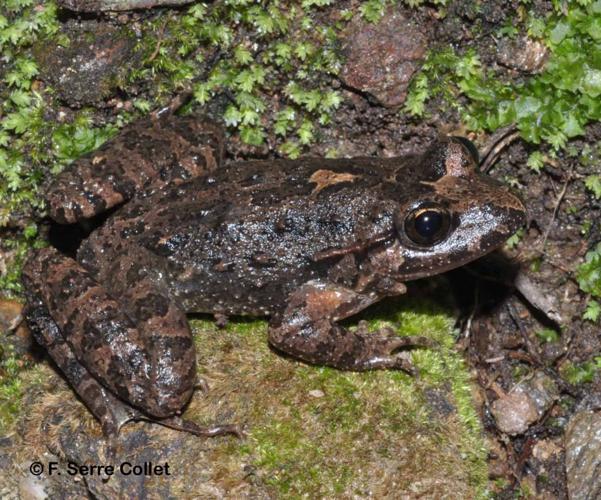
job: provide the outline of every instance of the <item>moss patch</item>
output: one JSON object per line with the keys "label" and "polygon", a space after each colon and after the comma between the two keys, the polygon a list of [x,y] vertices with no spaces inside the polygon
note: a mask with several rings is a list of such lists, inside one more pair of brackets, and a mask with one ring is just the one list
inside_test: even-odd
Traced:
{"label": "moss patch", "polygon": [[[370,310],[364,318],[373,326],[387,324],[399,329],[400,335],[423,334],[437,341],[440,349],[414,351],[413,359],[421,374],[417,379],[400,372],[386,371],[354,373],[306,365],[277,355],[267,347],[267,323],[262,321],[236,322],[219,332],[210,321],[194,321],[200,371],[211,387],[205,397],[197,398],[186,416],[202,415],[202,422],[219,421],[245,423],[249,438],[240,442],[225,441],[214,450],[214,459],[244,463],[253,477],[276,495],[284,495],[288,498],[374,495],[378,497],[406,493],[456,496],[470,499],[483,495],[486,487],[486,452],[478,420],[471,403],[469,383],[461,357],[453,349],[453,321],[448,311],[432,303],[402,298],[389,301]],[[428,396],[433,393],[445,402],[446,411],[431,403]]]}

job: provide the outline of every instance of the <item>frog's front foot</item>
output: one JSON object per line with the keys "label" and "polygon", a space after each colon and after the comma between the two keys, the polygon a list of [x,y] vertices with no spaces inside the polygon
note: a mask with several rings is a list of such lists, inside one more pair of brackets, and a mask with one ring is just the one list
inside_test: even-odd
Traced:
{"label": "frog's front foot", "polygon": [[359,360],[358,364],[363,367],[359,370],[380,369],[400,369],[414,375],[418,374],[412,362],[410,353],[407,349],[415,347],[421,347],[432,348],[436,347],[436,343],[432,340],[423,336],[399,336],[394,329],[387,327],[383,327],[377,330],[370,332],[368,330],[367,322],[361,321],[358,326],[357,330],[357,334],[362,336],[370,344],[370,351]]}
{"label": "frog's front foot", "polygon": [[309,282],[291,294],[287,307],[283,314],[274,317],[270,325],[269,340],[274,347],[306,362],[330,366],[341,369],[360,371],[375,369],[400,369],[415,375],[415,369],[407,351],[403,350],[408,347],[430,347],[435,344],[429,339],[420,336],[400,337],[387,327],[376,332],[368,333],[363,323],[355,332],[339,325],[336,322],[354,314],[382,298],[375,294],[361,294],[347,288],[327,283]]}

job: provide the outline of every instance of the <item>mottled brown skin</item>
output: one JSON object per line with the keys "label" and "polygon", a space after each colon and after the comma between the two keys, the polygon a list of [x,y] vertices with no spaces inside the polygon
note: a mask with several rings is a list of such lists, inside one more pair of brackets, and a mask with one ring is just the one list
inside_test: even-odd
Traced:
{"label": "mottled brown skin", "polygon": [[[222,317],[233,314],[270,315],[269,341],[274,347],[307,362],[351,370],[390,368],[413,370],[404,347],[430,345],[423,337],[400,337],[387,330],[369,334],[360,328],[353,332],[337,323],[385,297],[405,293],[404,281],[436,274],[473,260],[501,245],[524,222],[524,205],[502,185],[476,173],[476,160],[460,139],[442,138],[421,155],[398,158],[313,159],[241,162],[222,166],[222,132],[211,123],[169,116],[158,120],[146,119],[125,128],[115,140],[74,164],[54,181],[47,194],[52,218],[60,222],[75,222],[124,204],[82,244],[75,261],[49,248],[34,253],[23,270],[28,304],[28,319],[37,337],[110,435],[129,419],[145,418],[205,436],[236,431],[233,427],[200,428],[177,417],[192,395],[196,372],[194,347],[185,312],[209,312]],[[432,206],[447,216],[448,228],[436,242],[417,244],[408,226],[408,217]]]}

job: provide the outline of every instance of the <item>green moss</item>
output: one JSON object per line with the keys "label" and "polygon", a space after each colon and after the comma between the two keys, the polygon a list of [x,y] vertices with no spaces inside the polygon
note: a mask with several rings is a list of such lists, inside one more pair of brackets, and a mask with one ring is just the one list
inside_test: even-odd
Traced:
{"label": "green moss", "polygon": [[43,114],[44,98],[33,84],[38,71],[36,64],[28,52],[34,42],[39,38],[50,36],[58,30],[55,5],[50,2],[40,8],[34,8],[32,0],[13,0],[0,5],[0,52],[5,62],[3,77],[0,86],[0,100],[2,104],[2,113],[0,113],[0,227],[6,223],[11,215],[26,203],[39,207],[39,201],[36,196],[36,187],[40,180],[38,173],[33,169],[26,167],[30,160],[48,159],[41,145],[36,145],[40,138],[39,133],[44,124]]}
{"label": "green moss", "polygon": [[16,356],[13,351],[6,347],[0,349],[0,437],[9,433],[20,413],[21,403],[24,393],[25,388],[41,384],[42,378],[39,367],[32,367],[29,362],[23,361],[20,356]]}
{"label": "green moss", "polygon": [[580,363],[573,363],[569,361],[563,364],[560,370],[560,374],[565,380],[574,385],[579,385],[585,383],[592,383],[596,374],[601,367],[601,356],[597,356],[593,360]]}
{"label": "green moss", "polygon": [[[471,48],[459,55],[453,48],[435,49],[429,53],[421,74],[415,78],[405,108],[411,114],[424,115],[425,105],[432,97],[441,98],[448,106],[458,108],[464,122],[470,130],[494,130],[514,123],[524,139],[534,144],[545,143],[554,151],[564,148],[569,139],[582,135],[586,124],[601,119],[601,108],[598,97],[601,93],[601,2],[597,1],[562,2],[554,14],[542,19],[526,15],[519,32],[527,32],[531,38],[543,40],[551,53],[543,72],[524,80],[503,80],[496,71],[483,68],[478,53]],[[530,158],[529,165],[538,170],[542,164],[542,155]],[[461,105],[460,95],[466,99]]]}
{"label": "green moss", "polygon": [[[249,438],[237,445],[224,444],[223,454],[234,454],[244,463],[250,464],[257,478],[273,490],[274,495],[290,498],[365,495],[369,491],[383,491],[395,484],[396,491],[406,491],[421,480],[440,481],[461,497],[481,497],[487,485],[486,453],[479,422],[472,403],[470,381],[462,359],[453,349],[453,320],[446,309],[429,301],[404,299],[387,301],[369,309],[363,316],[372,327],[391,325],[403,335],[424,334],[440,343],[437,349],[420,349],[413,351],[413,359],[420,372],[418,379],[401,372],[385,371],[355,373],[307,365],[278,355],[267,348],[266,322],[233,322],[223,331],[216,331],[211,322],[204,321],[193,323],[198,328],[197,341],[200,370],[211,386],[209,393],[227,394],[229,410],[221,410],[246,423]],[[448,415],[440,415],[428,405],[427,392],[435,390],[454,408]],[[197,412],[206,420],[210,403]]]}
{"label": "green moss", "polygon": [[579,266],[577,273],[577,279],[581,289],[595,297],[601,297],[601,242],[595,248],[587,253],[585,258],[585,262]]}
{"label": "green moss", "polygon": [[536,332],[536,336],[541,340],[541,343],[548,343],[555,342],[559,341],[560,337],[559,333],[552,329],[546,328]]}
{"label": "green moss", "polygon": [[12,423],[19,411],[23,384],[19,374],[21,366],[21,362],[13,356],[8,353],[2,353],[2,359],[0,363],[0,435],[3,435]]}
{"label": "green moss", "polygon": [[[338,34],[346,22],[341,18],[332,24],[320,19],[321,8],[330,2],[303,2],[299,4],[271,1],[260,6],[245,0],[238,0],[208,7],[200,3],[192,6],[184,16],[171,15],[161,16],[147,30],[139,48],[147,56],[145,68],[132,73],[132,81],[153,77],[157,100],[164,99],[173,92],[183,88],[192,88],[196,102],[202,105],[218,94],[225,93],[231,99],[224,112],[225,123],[248,144],[256,146],[263,144],[268,134],[274,134],[282,139],[279,145],[283,152],[296,157],[303,147],[314,140],[313,131],[314,123],[328,124],[333,112],[341,103],[339,92],[330,89],[331,76],[338,72],[341,62],[336,46]],[[168,33],[157,51],[157,33]],[[279,101],[274,111],[268,110],[267,103],[275,98]],[[206,64],[217,60],[207,73]]]}

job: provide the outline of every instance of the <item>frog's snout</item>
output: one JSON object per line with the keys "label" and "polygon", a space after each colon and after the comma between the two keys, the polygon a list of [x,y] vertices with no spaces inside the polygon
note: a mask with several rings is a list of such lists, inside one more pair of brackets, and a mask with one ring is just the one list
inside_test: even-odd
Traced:
{"label": "frog's snout", "polygon": [[485,206],[484,210],[469,224],[480,236],[473,239],[478,242],[479,251],[482,255],[489,252],[500,246],[525,224],[527,219],[527,213],[526,208],[522,200],[517,196],[507,191],[502,194],[499,193],[496,199]]}
{"label": "frog's snout", "polygon": [[514,194],[506,191],[506,195],[504,198],[504,203],[496,204],[499,209],[498,224],[499,228],[505,232],[508,238],[527,222],[527,211],[524,203],[521,198]]}

